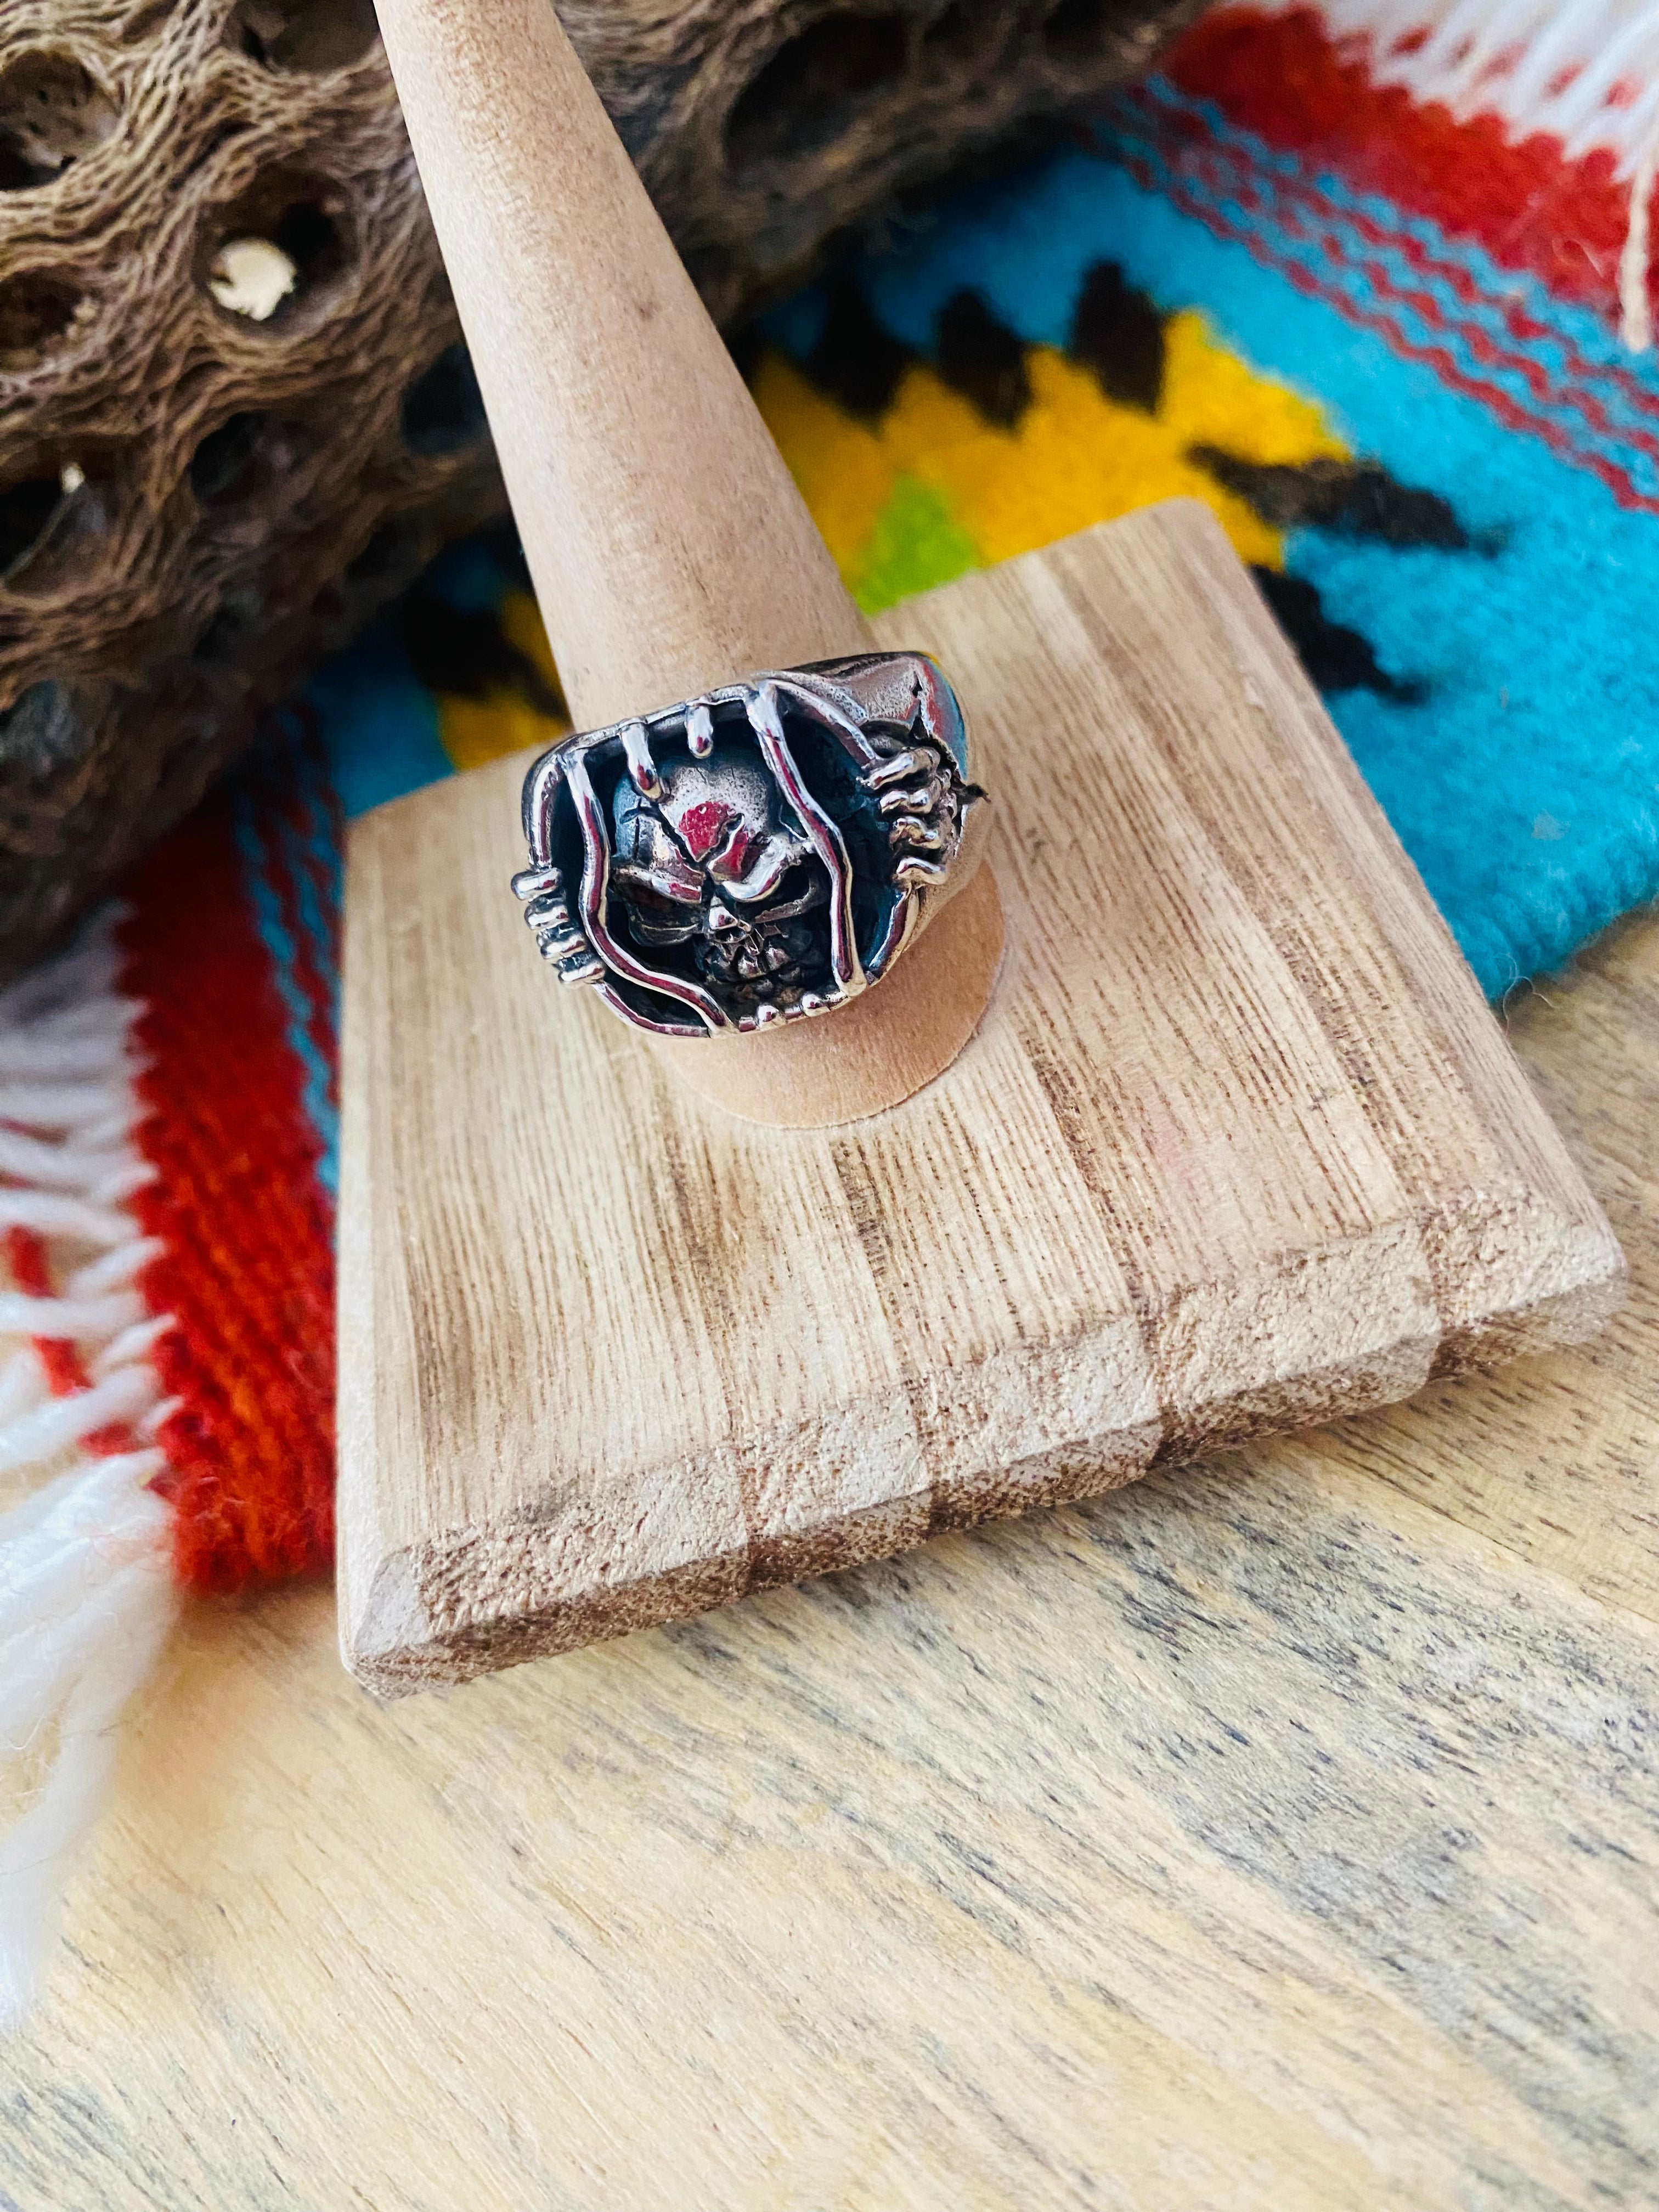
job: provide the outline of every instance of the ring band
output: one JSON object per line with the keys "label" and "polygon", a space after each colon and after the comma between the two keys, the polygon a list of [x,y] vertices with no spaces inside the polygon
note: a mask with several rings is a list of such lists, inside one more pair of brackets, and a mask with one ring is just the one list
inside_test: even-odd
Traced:
{"label": "ring band", "polygon": [[988,805],[969,776],[968,733],[955,695],[935,662],[920,652],[866,654],[755,676],[663,710],[567,738],[533,763],[523,785],[523,821],[531,865],[512,880],[539,949],[565,983],[590,988],[629,1023],[660,1035],[704,1036],[828,1013],[878,983],[975,868]]}

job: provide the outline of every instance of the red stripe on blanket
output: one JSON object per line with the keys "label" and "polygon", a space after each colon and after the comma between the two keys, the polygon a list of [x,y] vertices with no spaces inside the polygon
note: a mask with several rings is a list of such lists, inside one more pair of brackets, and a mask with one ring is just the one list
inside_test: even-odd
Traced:
{"label": "red stripe on blanket", "polygon": [[[1344,245],[1346,233],[1393,253],[1454,294],[1470,311],[1460,333],[1480,358],[1522,377],[1543,404],[1576,409],[1595,430],[1659,459],[1659,434],[1613,418],[1595,386],[1613,386],[1632,410],[1659,421],[1659,391],[1617,362],[1592,361],[1570,337],[1540,323],[1516,300],[1484,295],[1468,269],[1427,247],[1420,238],[1378,221],[1362,209],[1340,205],[1310,176],[1266,178],[1238,149],[1213,138],[1207,125],[1190,117],[1180,118],[1170,134],[1180,150],[1171,160],[1182,181],[1197,171],[1218,199],[1235,199],[1255,213],[1264,240],[1285,230],[1318,244],[1333,261],[1349,260],[1381,292],[1414,307],[1425,319],[1451,329],[1444,305],[1431,294],[1407,293],[1383,266],[1356,260]],[[1480,319],[1486,309],[1499,314],[1514,343],[1499,349]],[[1542,360],[1528,350],[1541,340],[1549,349]],[[1549,364],[1559,355],[1559,370]]]}
{"label": "red stripe on blanket", "polygon": [[327,1567],[332,1553],[333,1267],[329,1218],[317,1175],[320,1146],[302,1103],[303,1073],[245,888],[227,805],[206,806],[151,854],[127,887],[132,911],[123,925],[124,987],[142,1006],[133,1037],[142,1060],[137,1146],[160,1172],[131,1202],[144,1230],[166,1246],[140,1278],[147,1304],[176,1321],[152,1356],[164,1395],[180,1400],[157,1433],[173,1471],[162,1487],[176,1508],[176,1566],[181,1583],[201,1591],[222,1591]]}
{"label": "red stripe on blanket", "polygon": [[[1162,173],[1130,147],[1118,149],[1126,167],[1149,191],[1158,192],[1216,233],[1245,244],[1256,258],[1281,270],[1298,289],[1335,307],[1351,319],[1383,333],[1401,354],[1434,365],[1448,382],[1489,406],[1509,427],[1537,434],[1565,457],[1601,476],[1622,504],[1649,512],[1659,511],[1623,465],[1575,434],[1575,428],[1533,412],[1495,385],[1469,377],[1446,349],[1414,344],[1399,325],[1369,313],[1340,285],[1323,283],[1304,263],[1278,249],[1276,240],[1285,234],[1320,246],[1328,264],[1346,263],[1364,276],[1372,295],[1396,303],[1462,343],[1481,367],[1520,379],[1544,408],[1575,411],[1592,433],[1659,460],[1659,435],[1614,419],[1589,381],[1593,375],[1616,385],[1644,413],[1659,415],[1659,396],[1621,371],[1588,362],[1578,349],[1544,331],[1581,375],[1554,376],[1522,348],[1501,343],[1474,316],[1457,321],[1432,291],[1405,288],[1382,262],[1355,258],[1346,242],[1347,231],[1398,251],[1413,268],[1426,268],[1443,279],[1452,265],[1409,247],[1415,242],[1340,208],[1310,183],[1273,179],[1270,183],[1210,135],[1195,116],[1180,122],[1178,155]],[[1255,218],[1252,228],[1230,222],[1223,209],[1235,205]],[[1207,202],[1188,187],[1195,178],[1207,186]],[[1504,317],[1516,332],[1516,315]]]}
{"label": "red stripe on blanket", "polygon": [[1376,193],[1458,237],[1480,242],[1504,267],[1532,272],[1561,296],[1616,317],[1618,267],[1629,216],[1629,189],[1614,180],[1613,154],[1601,149],[1569,163],[1557,141],[1540,134],[1515,141],[1512,128],[1492,114],[1460,123],[1443,105],[1416,106],[1404,88],[1373,85],[1358,40],[1338,46],[1310,9],[1270,16],[1252,9],[1228,8],[1204,19],[1180,41],[1164,64],[1167,74],[1189,96],[1212,100],[1235,122],[1278,148],[1324,163],[1357,189]]}
{"label": "red stripe on blanket", "polygon": [[1447,348],[1420,344],[1386,315],[1364,310],[1338,287],[1322,284],[1297,260],[1273,254],[1261,228],[1231,222],[1217,210],[1131,155],[1125,158],[1124,167],[1150,191],[1157,191],[1218,234],[1242,243],[1263,264],[1277,267],[1288,283],[1308,296],[1323,300],[1349,320],[1384,337],[1398,354],[1432,367],[1444,385],[1480,402],[1507,427],[1535,436],[1566,460],[1596,475],[1607,485],[1620,505],[1636,511],[1659,514],[1659,501],[1638,489],[1629,475],[1607,456],[1577,442],[1555,422],[1523,409],[1502,388],[1470,377]]}

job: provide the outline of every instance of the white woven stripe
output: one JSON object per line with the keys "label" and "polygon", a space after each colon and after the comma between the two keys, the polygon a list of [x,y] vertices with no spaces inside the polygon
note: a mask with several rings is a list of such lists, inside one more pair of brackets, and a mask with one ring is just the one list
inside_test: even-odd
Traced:
{"label": "white woven stripe", "polygon": [[[123,1203],[148,1177],[135,1146],[130,1033],[136,1009],[118,991],[112,915],[103,917],[71,951],[0,994],[0,1232],[20,1228],[52,1242],[55,1294],[40,1297],[0,1281],[0,1335],[73,1340],[90,1378],[85,1389],[54,1396],[37,1352],[27,1340],[0,1358],[0,1474],[35,1482],[0,1520],[0,1760],[33,1760],[57,1733],[32,1801],[0,1841],[0,2031],[23,2018],[36,1991],[63,1880],[97,1807],[113,1756],[114,1730],[128,1697],[149,1672],[173,1613],[170,1510],[150,1486],[167,1463],[151,1438],[165,1408],[149,1356],[167,1321],[149,1314],[135,1281],[155,1249]],[[115,1424],[133,1430],[134,1450],[64,1462],[88,1437]]]}
{"label": "white woven stripe", "polygon": [[[1601,147],[1613,151],[1618,177],[1633,179],[1652,141],[1659,115],[1659,0],[1328,0],[1319,12],[1334,37],[1364,37],[1374,82],[1404,86],[1419,103],[1442,102],[1461,118],[1492,112],[1504,120],[1517,141],[1538,131],[1557,138],[1572,159]],[[1261,0],[1269,9],[1285,13],[1305,0]]]}

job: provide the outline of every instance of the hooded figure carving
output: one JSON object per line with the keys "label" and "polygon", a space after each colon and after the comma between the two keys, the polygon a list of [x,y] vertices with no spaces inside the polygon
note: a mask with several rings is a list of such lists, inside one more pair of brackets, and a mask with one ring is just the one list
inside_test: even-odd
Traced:
{"label": "hooded figure carving", "polygon": [[967,780],[967,733],[954,696],[936,665],[921,653],[872,654],[753,678],[650,715],[569,738],[535,763],[526,781],[523,815],[532,866],[514,879],[540,950],[566,982],[594,987],[630,1023],[666,1034],[701,1036],[827,1012],[875,983],[974,869],[984,795]]}

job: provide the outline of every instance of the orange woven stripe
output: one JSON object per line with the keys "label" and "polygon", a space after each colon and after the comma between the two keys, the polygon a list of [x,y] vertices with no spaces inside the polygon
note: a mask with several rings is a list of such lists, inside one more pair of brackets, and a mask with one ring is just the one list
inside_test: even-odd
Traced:
{"label": "orange woven stripe", "polygon": [[123,926],[124,986],[142,1005],[134,1038],[143,1059],[137,1146],[160,1173],[131,1203],[146,1233],[163,1239],[165,1252],[145,1268],[140,1284],[150,1309],[176,1320],[154,1354],[163,1395],[181,1401],[158,1431],[173,1472],[162,1486],[176,1508],[178,1576],[190,1588],[217,1592],[327,1567],[332,1553],[334,1324],[331,1220],[317,1173],[321,1145],[302,1105],[302,1067],[288,1039],[286,1017],[243,884],[227,805],[217,801],[200,811],[149,857],[128,887],[133,911]]}

